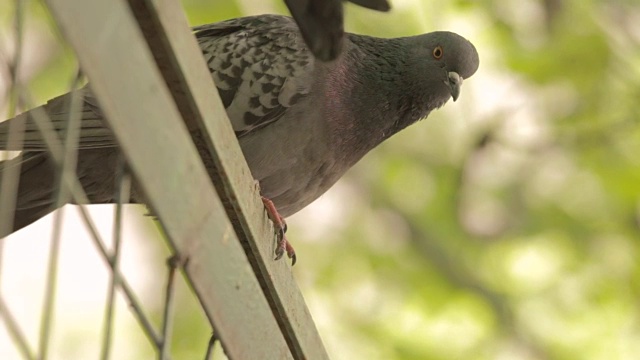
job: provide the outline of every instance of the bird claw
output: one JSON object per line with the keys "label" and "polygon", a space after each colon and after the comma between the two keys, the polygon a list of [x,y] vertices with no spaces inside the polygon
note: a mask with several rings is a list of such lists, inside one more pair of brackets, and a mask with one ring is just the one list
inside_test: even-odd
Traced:
{"label": "bird claw", "polygon": [[292,266],[296,264],[297,258],[295,251],[293,247],[286,238],[282,232],[282,237],[279,237],[277,246],[276,251],[276,256],[275,260],[280,260],[286,251],[288,258],[292,260]]}
{"label": "bird claw", "polygon": [[293,247],[286,238],[285,234],[287,230],[287,225],[285,220],[278,212],[275,206],[271,200],[263,196],[261,198],[270,219],[271,219],[278,234],[278,237],[275,260],[280,260],[286,251],[288,258],[292,259],[292,266],[295,265],[297,258]]}

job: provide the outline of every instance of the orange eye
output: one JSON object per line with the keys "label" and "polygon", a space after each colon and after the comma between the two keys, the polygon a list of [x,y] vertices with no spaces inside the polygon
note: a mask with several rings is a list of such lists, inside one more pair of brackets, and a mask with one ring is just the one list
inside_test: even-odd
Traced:
{"label": "orange eye", "polygon": [[435,59],[441,59],[443,55],[443,50],[441,46],[436,46],[438,47],[435,47],[432,54]]}

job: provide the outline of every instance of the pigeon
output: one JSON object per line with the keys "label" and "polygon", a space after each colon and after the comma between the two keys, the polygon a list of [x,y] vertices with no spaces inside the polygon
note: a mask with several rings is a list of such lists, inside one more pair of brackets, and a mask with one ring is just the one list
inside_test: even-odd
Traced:
{"label": "pigeon", "polygon": [[[303,38],[309,48],[316,58],[322,61],[330,61],[335,59],[342,50],[344,41],[343,10],[343,0],[284,0],[294,19],[298,25]],[[390,11],[390,4],[385,0],[350,0],[350,2],[369,9],[385,12]]]}
{"label": "pigeon", "polygon": [[[471,42],[452,32],[441,31],[401,38],[382,38],[346,33],[343,52],[332,62],[317,61],[306,45],[293,18],[277,15],[260,15],[234,19],[195,27],[193,31],[209,69],[252,175],[258,181],[268,214],[284,236],[285,218],[301,210],[328,190],[351,167],[380,143],[444,105],[449,99],[458,99],[463,80],[472,76],[479,67],[479,55]],[[21,157],[0,163],[0,171],[20,164],[20,177],[12,232],[23,228],[54,210],[57,170],[33,121],[32,110],[0,124],[0,150],[23,150]],[[83,101],[77,163],[77,175],[91,203],[115,203],[115,176],[119,155],[118,143],[106,123],[97,98],[91,93],[90,84],[80,90]],[[62,138],[67,121],[71,92],[51,100],[40,108],[51,118],[52,124]],[[14,122],[23,122],[25,129],[23,148],[13,148],[8,140],[9,125]],[[295,261],[295,251],[282,235],[276,253],[280,257],[284,251]],[[130,203],[146,203],[142,193],[134,180],[130,197]]]}

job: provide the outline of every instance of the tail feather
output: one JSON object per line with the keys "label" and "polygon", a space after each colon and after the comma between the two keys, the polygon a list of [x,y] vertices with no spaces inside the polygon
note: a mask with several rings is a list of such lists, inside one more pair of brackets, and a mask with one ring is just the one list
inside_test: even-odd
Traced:
{"label": "tail feather", "polygon": [[9,167],[21,165],[19,182],[12,228],[8,233],[0,233],[0,238],[29,225],[42,217],[55,210],[54,197],[54,193],[56,177],[56,171],[55,166],[46,152],[26,152],[23,157],[5,161],[0,164],[0,169],[3,171]]}
{"label": "tail feather", "polygon": [[[47,121],[56,132],[59,140],[64,138],[70,115],[70,106],[73,96],[79,96],[82,100],[80,130],[78,147],[80,151],[78,161],[81,161],[82,154],[93,154],[86,162],[89,169],[84,176],[87,185],[92,186],[89,192],[90,200],[100,203],[110,201],[109,193],[112,182],[108,182],[109,176],[109,166],[114,160],[107,155],[114,153],[116,144],[112,133],[103,120],[103,115],[98,103],[88,87],[56,97],[43,105],[0,123],[0,150],[8,150],[23,151],[21,157],[0,163],[0,173],[12,166],[20,166],[20,173],[13,224],[9,232],[5,229],[0,229],[0,238],[29,225],[55,209],[55,195],[58,185],[58,172],[47,150],[47,145],[35,122],[38,116]],[[20,143],[9,139],[13,135],[10,129],[11,125],[19,125],[14,128],[24,129],[24,141]],[[97,164],[89,166],[96,159],[100,160],[109,159],[109,164]],[[104,183],[101,178],[108,179]],[[97,173],[92,175],[91,170]]]}
{"label": "tail feather", "polygon": [[[60,140],[63,136],[70,116],[69,112],[72,95],[80,96],[84,102],[81,111],[81,128],[78,149],[101,148],[115,146],[113,134],[104,122],[102,112],[96,99],[87,87],[85,88],[59,96],[51,100],[46,104],[23,113],[14,118],[4,121],[0,123],[0,150],[12,150],[43,151],[47,149],[43,136],[41,135],[33,117],[45,115],[50,122],[53,128],[58,134]],[[10,125],[15,122],[22,122],[24,127],[24,140],[22,144],[13,144],[9,140],[11,135],[9,129]]]}

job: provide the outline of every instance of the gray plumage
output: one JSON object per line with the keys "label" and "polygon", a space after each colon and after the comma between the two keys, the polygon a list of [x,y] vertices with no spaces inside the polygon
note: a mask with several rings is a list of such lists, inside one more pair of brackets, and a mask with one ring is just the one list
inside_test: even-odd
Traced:
{"label": "gray plumage", "polygon": [[[254,178],[259,180],[263,196],[271,198],[282,216],[292,215],[323,194],[352,166],[370,150],[400,130],[422,118],[458,95],[462,81],[474,74],[478,67],[478,54],[471,43],[458,35],[448,32],[436,32],[412,37],[384,39],[352,34],[346,34],[344,52],[333,62],[317,62],[307,48],[294,22],[288,16],[262,15],[229,20],[194,28],[194,32],[208,65]],[[114,203],[114,176],[118,155],[117,143],[105,123],[97,101],[85,87],[78,157],[77,173],[92,203]],[[20,229],[52,211],[56,169],[48,155],[41,137],[27,112],[0,125],[0,149],[8,149],[8,122],[27,121],[14,230]],[[49,101],[44,107],[57,130],[64,130],[68,115],[69,93]],[[130,202],[139,203],[144,200],[134,183]],[[16,165],[16,159],[0,164],[3,168]]]}

